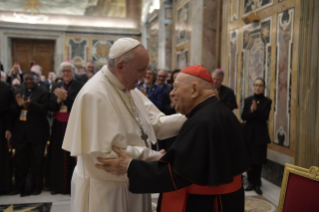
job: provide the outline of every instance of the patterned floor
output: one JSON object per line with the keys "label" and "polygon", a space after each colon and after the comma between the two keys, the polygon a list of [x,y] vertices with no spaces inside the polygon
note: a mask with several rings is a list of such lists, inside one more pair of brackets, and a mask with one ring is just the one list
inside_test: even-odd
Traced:
{"label": "patterned floor", "polygon": [[[70,203],[71,199],[69,195],[51,195],[50,192],[42,192],[42,194],[38,196],[19,197],[19,195],[11,196],[0,196],[0,212],[70,212]],[[279,187],[263,179],[262,180],[262,187],[263,195],[258,195],[253,191],[245,192],[245,212],[276,212],[279,199],[280,191]],[[154,203],[157,202],[158,194],[152,194],[152,199]],[[244,187],[247,187],[247,182],[245,182]],[[155,203],[154,205],[154,210],[156,207]]]}

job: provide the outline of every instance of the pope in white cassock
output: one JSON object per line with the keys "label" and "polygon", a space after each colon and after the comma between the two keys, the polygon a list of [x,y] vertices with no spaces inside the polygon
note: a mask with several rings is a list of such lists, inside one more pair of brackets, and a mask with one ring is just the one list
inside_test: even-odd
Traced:
{"label": "pope in white cassock", "polygon": [[148,161],[152,161],[160,159],[164,151],[157,152],[150,149],[151,143],[155,144],[157,139],[164,139],[177,135],[186,118],[179,114],[167,116],[160,112],[147,97],[135,88],[140,78],[146,74],[146,69],[149,63],[149,56],[144,47],[136,40],[129,38],[121,38],[114,43],[110,50],[108,65],[103,67],[80,91],[73,105],[62,148],[71,152],[72,156],[77,157],[77,165],[73,173],[71,195],[71,212],[94,212],[98,211],[109,212],[146,212],[151,211],[151,200],[149,194],[131,194],[128,189],[128,178],[124,176],[115,176],[93,166],[98,162],[96,157],[109,158],[119,157],[112,149],[112,145],[119,147],[133,158]]}

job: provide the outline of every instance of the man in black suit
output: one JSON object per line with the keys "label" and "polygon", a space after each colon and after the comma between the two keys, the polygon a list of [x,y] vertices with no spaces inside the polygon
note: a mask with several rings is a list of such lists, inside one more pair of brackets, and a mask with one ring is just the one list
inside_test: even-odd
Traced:
{"label": "man in black suit", "polygon": [[[29,71],[24,74],[24,84],[17,89],[14,94],[16,100],[12,106],[12,111],[14,114],[14,122],[13,137],[12,137],[16,150],[15,188],[12,194],[16,194],[21,193],[21,196],[29,195],[33,189],[33,195],[37,195],[41,193],[43,178],[43,159],[45,146],[49,136],[49,124],[46,116],[48,109],[48,102],[50,94],[47,90],[36,84],[36,77],[34,73]],[[30,168],[34,184],[34,185],[28,188],[28,193],[25,193],[25,187],[26,181]]]}
{"label": "man in black suit", "polygon": [[12,128],[12,119],[10,111],[10,106],[13,99],[12,89],[10,85],[5,82],[0,81],[0,156],[1,154],[0,161],[0,194],[5,194],[11,192],[12,183],[12,179],[10,162],[9,149],[9,141],[11,136]]}
{"label": "man in black suit", "polygon": [[236,97],[233,90],[230,88],[223,85],[222,84],[224,77],[224,71],[221,69],[217,69],[213,71],[212,76],[214,82],[215,96],[222,102],[232,110],[237,109],[238,107],[236,101]]}
{"label": "man in black suit", "polygon": [[36,75],[36,79],[35,83],[39,86],[40,86],[46,90],[49,91],[49,84],[45,83],[47,82],[41,81],[42,70],[43,71],[42,67],[40,65],[36,64],[37,65],[33,65],[31,68],[31,72],[32,72]]}

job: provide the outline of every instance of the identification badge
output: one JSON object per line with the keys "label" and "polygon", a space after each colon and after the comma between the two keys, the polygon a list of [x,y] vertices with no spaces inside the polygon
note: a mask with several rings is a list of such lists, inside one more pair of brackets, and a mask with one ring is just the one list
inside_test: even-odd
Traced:
{"label": "identification badge", "polygon": [[27,110],[23,109],[21,111],[20,117],[20,121],[26,121],[27,119]]}
{"label": "identification badge", "polygon": [[60,106],[60,111],[58,112],[63,113],[67,113],[68,111],[68,110],[67,106],[63,104],[63,105]]}

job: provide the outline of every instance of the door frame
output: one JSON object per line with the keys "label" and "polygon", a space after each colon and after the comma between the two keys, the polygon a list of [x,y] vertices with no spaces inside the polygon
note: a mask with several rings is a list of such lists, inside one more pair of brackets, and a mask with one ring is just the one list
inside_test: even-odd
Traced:
{"label": "door frame", "polygon": [[54,50],[54,70],[57,74],[59,71],[59,67],[60,65],[63,61],[64,50],[65,34],[64,32],[53,32],[33,30],[26,30],[18,29],[14,30],[10,29],[4,29],[0,31],[1,49],[1,56],[2,60],[1,61],[4,67],[6,73],[8,73],[11,69],[13,64],[12,63],[12,46],[11,39],[14,38],[32,39],[51,40],[55,41]]}

